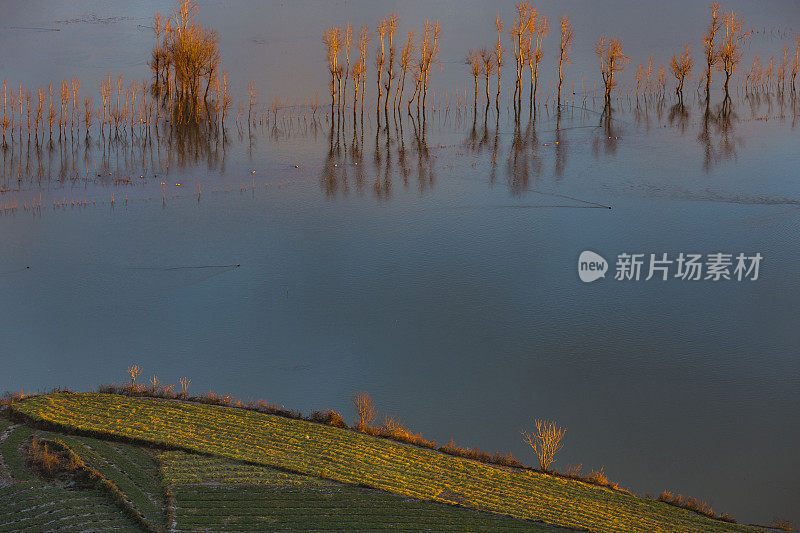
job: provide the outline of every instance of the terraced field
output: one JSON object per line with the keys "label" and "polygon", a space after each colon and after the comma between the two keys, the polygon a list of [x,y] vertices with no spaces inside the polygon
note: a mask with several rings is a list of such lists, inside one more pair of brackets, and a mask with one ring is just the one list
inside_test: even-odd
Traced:
{"label": "terraced field", "polygon": [[[123,492],[126,503],[144,515],[150,525],[148,531],[384,531],[400,529],[426,531],[521,531],[537,533],[552,532],[552,528],[530,522],[437,503],[414,500],[366,488],[340,484],[332,481],[256,465],[178,451],[155,452],[135,445],[36,429],[0,418],[0,435],[7,435],[0,445],[0,459],[9,466],[0,486],[0,533],[18,531],[143,531],[141,525],[130,518],[123,507],[102,490],[56,480],[43,480],[25,464],[25,448],[33,438],[60,442],[74,452],[86,466],[96,470]],[[171,510],[170,524],[165,522],[167,502]],[[168,490],[170,502],[164,498]]]}
{"label": "terraced field", "polygon": [[518,531],[541,532],[554,530],[530,522],[465,509],[449,505],[403,498],[375,490],[272,469],[171,450],[160,455],[165,482],[171,484],[176,512],[176,531],[216,530],[325,531],[404,530],[452,532],[473,531]]}
{"label": "terraced field", "polygon": [[[168,401],[92,393],[82,394],[62,393],[29,398],[14,404],[14,411],[33,420],[107,436],[129,439],[274,467],[354,485],[364,485],[412,498],[459,505],[556,525],[596,531],[757,531],[753,528],[712,520],[683,509],[574,481],[525,470],[501,468],[332,427],[237,409],[184,402]],[[199,526],[200,512],[192,513],[209,494],[206,489],[189,491],[178,489],[175,498],[185,512],[182,524]],[[283,491],[287,501],[308,497],[307,489],[297,492]],[[270,489],[268,482],[249,489],[254,495]],[[323,490],[318,496],[320,513],[325,513]],[[210,493],[225,501],[226,491]],[[290,517],[266,516],[289,523]]]}
{"label": "terraced field", "polygon": [[73,489],[36,483],[12,484],[0,489],[0,532],[37,531],[140,531],[134,522],[123,513],[101,491],[90,489]]}
{"label": "terraced field", "polygon": [[137,525],[101,491],[91,488],[69,487],[47,482],[39,478],[26,466],[23,449],[32,437],[49,438],[61,437],[51,432],[39,431],[23,425],[13,425],[7,420],[0,418],[0,436],[6,436],[0,444],[0,459],[4,466],[0,488],[0,532],[23,531],[140,531]]}
{"label": "terraced field", "polygon": [[69,446],[71,450],[77,454],[86,465],[95,469],[124,493],[129,503],[142,514],[153,529],[165,529],[164,491],[159,479],[158,465],[153,457],[141,448],[125,444],[120,444],[84,437],[60,436],[60,440]]}

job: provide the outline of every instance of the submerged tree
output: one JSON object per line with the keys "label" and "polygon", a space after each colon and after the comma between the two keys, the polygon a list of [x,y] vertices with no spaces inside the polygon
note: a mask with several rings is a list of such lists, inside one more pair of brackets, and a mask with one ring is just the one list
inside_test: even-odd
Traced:
{"label": "submerged tree", "polygon": [[522,75],[527,55],[530,53],[531,32],[536,18],[536,10],[526,1],[522,1],[516,5],[517,14],[509,31],[509,38],[512,43],[516,69],[515,76],[515,89],[514,94],[515,104],[521,96],[522,86]]}
{"label": "submerged tree", "polygon": [[611,93],[616,84],[615,73],[623,71],[629,59],[624,53],[622,44],[619,38],[614,37],[607,40],[605,34],[595,43],[595,52],[599,59],[601,68],[601,73],[605,89],[605,99],[606,105],[610,105]]}
{"label": "submerged tree", "polygon": [[795,80],[798,72],[798,68],[800,65],[800,35],[796,36],[795,57],[792,62],[791,73],[791,83],[792,91],[795,91]]}
{"label": "submerged tree", "polygon": [[531,107],[535,102],[538,90],[538,70],[540,62],[543,56],[543,41],[550,29],[549,20],[545,14],[533,21],[533,26],[531,32],[532,45],[528,59],[528,64],[531,76]]}
{"label": "submerged tree", "polygon": [[718,57],[717,70],[725,73],[725,78],[724,87],[726,100],[730,100],[729,91],[729,83],[731,76],[736,69],[743,56],[741,48],[746,38],[746,34],[743,31],[743,18],[731,11],[723,14],[723,24],[725,32],[717,53]]}
{"label": "submerged tree", "polygon": [[383,68],[385,61],[385,38],[389,22],[387,18],[382,18],[377,27],[377,31],[380,41],[380,45],[377,51],[376,58],[376,71],[378,91],[377,96],[377,107],[379,110],[382,97],[382,80]]}
{"label": "submerged tree", "polygon": [[[367,26],[362,25],[359,34],[359,39],[360,59],[358,69],[358,74],[360,75],[361,97],[360,105],[362,122],[364,112],[363,108],[364,94],[366,91],[366,61],[367,49],[369,42],[369,30]],[[354,99],[354,117],[355,115],[355,108],[356,102]],[[357,90],[354,98],[358,98]]]}
{"label": "submerged tree", "polygon": [[425,26],[424,36],[421,45],[419,66],[422,82],[422,107],[424,112],[426,108],[426,102],[428,90],[428,83],[430,67],[435,64],[439,64],[438,60],[439,52],[440,26],[438,20],[432,24],[427,20]]}
{"label": "submerged tree", "polygon": [[394,108],[399,108],[399,106],[402,102],[406,77],[408,71],[414,59],[415,50],[414,39],[414,34],[413,30],[409,30],[407,40],[401,52],[400,64],[401,72],[399,83],[395,95],[393,104]]}
{"label": "submerged tree", "polygon": [[161,75],[161,70],[165,62],[164,57],[168,52],[162,44],[161,36],[162,36],[164,29],[164,20],[160,12],[157,12],[154,16],[151,25],[156,41],[156,45],[153,50],[150,65],[154,75],[154,83],[157,90]]}
{"label": "submerged tree", "polygon": [[499,100],[501,89],[501,82],[502,68],[505,63],[504,55],[506,54],[502,42],[503,22],[498,12],[496,16],[495,23],[497,34],[497,40],[495,46],[495,52],[494,50],[496,64],[497,82],[497,89],[495,102],[497,110],[499,114]]}
{"label": "submerged tree", "polygon": [[685,80],[690,77],[694,62],[690,52],[690,48],[688,43],[686,43],[684,52],[679,55],[674,55],[671,59],[670,64],[673,75],[676,79],[678,84],[676,88],[676,93],[681,101],[683,100],[683,88]]}
{"label": "submerged tree", "polygon": [[169,45],[172,66],[175,72],[175,83],[185,100],[188,96],[195,103],[200,102],[200,88],[201,82],[205,82],[204,102],[214,78],[220,58],[217,31],[204,27],[193,21],[198,11],[197,3],[193,0],[179,0],[177,8],[173,12],[172,18],[175,24],[175,28],[171,33]]}
{"label": "submerged tree", "polygon": [[485,79],[486,109],[488,109],[490,102],[490,97],[489,88],[490,78],[496,66],[495,58],[493,53],[484,47],[479,50],[480,59],[482,64],[482,72],[484,73]]}
{"label": "submerged tree", "polygon": [[396,13],[391,13],[386,19],[386,29],[388,33],[389,43],[389,58],[387,66],[387,80],[385,85],[386,91],[386,98],[384,104],[385,113],[388,113],[389,98],[392,91],[392,81],[395,77],[394,66],[396,51],[393,42],[394,37],[397,27],[398,17]]}
{"label": "submerged tree", "polygon": [[477,109],[478,78],[482,71],[482,61],[480,53],[470,48],[465,59],[465,64],[470,67],[470,72],[473,78],[474,84],[474,109]]}
{"label": "submerged tree", "polygon": [[719,55],[714,42],[717,33],[721,27],[720,6],[718,2],[713,2],[709,8],[711,18],[705,34],[703,38],[703,43],[706,62],[705,82],[706,86],[706,100],[709,100],[711,77],[712,68],[716,65],[719,58]]}
{"label": "submerged tree", "polygon": [[330,77],[329,86],[329,90],[331,94],[331,114],[333,114],[336,102],[337,92],[337,80],[341,68],[338,64],[338,57],[341,46],[341,30],[337,27],[331,27],[323,33],[323,43],[326,48],[326,55]]}
{"label": "submerged tree", "polygon": [[345,27],[344,39],[345,63],[344,72],[339,74],[339,79],[343,81],[343,86],[340,80],[339,86],[341,98],[341,108],[342,112],[346,108],[347,86],[347,82],[350,71],[350,53],[352,45],[353,33],[351,24],[348,22]]}
{"label": "submerged tree", "polygon": [[561,102],[561,90],[563,79],[562,66],[570,63],[569,53],[574,39],[574,33],[571,27],[571,23],[568,16],[564,15],[561,19],[561,31],[560,52],[559,67],[558,71],[559,75],[558,88],[558,105],[560,108]]}
{"label": "submerged tree", "polygon": [[[205,109],[210,121],[209,96],[213,96],[212,88],[220,86],[218,73],[220,62],[219,36],[213,28],[203,26],[196,22],[198,8],[196,0],[179,0],[170,17],[166,19],[157,12],[150,25],[156,41],[149,64],[153,74],[153,95],[164,96],[163,104],[171,102],[177,104],[181,112],[188,112],[197,118],[200,114],[201,110]],[[151,105],[140,96],[138,113],[132,104],[125,112],[136,113],[148,124]],[[183,122],[182,113],[178,118],[177,123]],[[119,123],[120,117],[109,117]],[[218,105],[214,103],[213,109],[219,109]],[[103,115],[107,111],[104,104]]]}

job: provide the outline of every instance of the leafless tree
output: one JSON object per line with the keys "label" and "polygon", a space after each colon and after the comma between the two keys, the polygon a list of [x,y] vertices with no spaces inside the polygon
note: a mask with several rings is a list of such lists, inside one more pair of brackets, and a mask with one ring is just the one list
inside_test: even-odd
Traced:
{"label": "leafless tree", "polygon": [[567,429],[558,426],[553,422],[545,420],[536,419],[534,422],[536,429],[536,433],[528,433],[525,429],[522,430],[523,441],[529,445],[537,455],[539,459],[541,469],[544,471],[549,471],[550,467],[555,460],[555,455],[563,447],[562,440]]}
{"label": "leafless tree", "polygon": [[671,59],[670,64],[673,75],[676,79],[678,84],[676,88],[676,94],[678,94],[681,101],[683,100],[683,88],[685,80],[691,76],[691,71],[693,67],[694,61],[691,55],[689,44],[686,43],[684,52],[679,55],[674,55]]}
{"label": "leafless tree", "polygon": [[376,410],[371,396],[365,392],[355,393],[352,399],[352,402],[356,412],[355,428],[359,430],[363,430],[372,424],[376,416]]}
{"label": "leafless tree", "polygon": [[729,82],[732,75],[736,69],[743,56],[742,46],[746,39],[746,35],[743,30],[743,18],[732,11],[724,12],[723,19],[724,35],[717,52],[718,62],[716,66],[718,70],[725,73],[725,78],[724,87],[726,100],[730,100],[729,91]]}
{"label": "leafless tree", "polygon": [[560,108],[561,102],[561,89],[563,81],[563,72],[562,74],[563,65],[566,65],[570,63],[569,53],[574,39],[574,33],[571,27],[571,23],[568,16],[564,15],[561,19],[561,31],[560,52],[559,67],[558,71],[559,75],[558,90],[558,105]]}
{"label": "leafless tree", "polygon": [[477,110],[477,101],[478,79],[482,71],[482,62],[480,53],[470,48],[465,59],[465,64],[470,67],[470,72],[473,78],[474,84],[474,109]]}
{"label": "leafless tree", "polygon": [[622,44],[619,38],[614,37],[607,40],[605,34],[595,43],[595,52],[599,59],[601,68],[601,73],[605,89],[605,100],[606,104],[610,104],[611,96],[611,92],[616,85],[615,74],[622,71],[630,59],[624,53]]}
{"label": "leafless tree", "polygon": [[703,43],[706,62],[705,82],[706,86],[706,100],[709,100],[711,77],[711,71],[715,66],[719,58],[719,54],[715,46],[715,38],[721,26],[720,5],[718,2],[713,2],[709,8],[711,18],[705,34],[703,37]]}

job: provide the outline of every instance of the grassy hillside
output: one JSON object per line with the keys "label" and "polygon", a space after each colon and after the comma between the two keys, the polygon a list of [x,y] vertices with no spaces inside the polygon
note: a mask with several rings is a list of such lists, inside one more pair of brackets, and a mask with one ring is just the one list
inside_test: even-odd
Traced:
{"label": "grassy hillside", "polygon": [[[440,503],[411,499],[372,489],[206,455],[159,449],[42,429],[8,421],[0,414],[0,533],[8,531],[151,531],[385,531],[398,529],[442,532],[487,531],[554,532],[553,528],[532,522]],[[73,452],[83,466],[96,470],[105,485],[91,484],[66,474],[45,477],[29,462],[28,449],[34,439],[43,444]],[[110,485],[118,490],[119,500],[108,489]]]}
{"label": "grassy hillside", "polygon": [[485,513],[473,512],[454,506],[400,497],[372,489],[338,483],[309,476],[178,451],[167,451],[159,456],[164,479],[171,487],[176,517],[175,529],[179,531],[247,529],[320,530],[358,531],[380,529],[395,529],[446,532],[481,531],[516,531],[541,532],[554,530],[531,522]]}
{"label": "grassy hillside", "polygon": [[25,449],[31,438],[55,438],[56,434],[41,431],[22,425],[12,425],[6,420],[0,418],[0,532],[37,531],[140,531],[137,525],[112,501],[101,491],[94,488],[51,483],[40,478],[26,466]]}
{"label": "grassy hillside", "polygon": [[[344,483],[368,486],[407,497],[454,504],[554,525],[599,531],[756,531],[752,528],[712,520],[687,510],[570,480],[526,470],[498,467],[329,426],[220,406],[92,393],[80,394],[61,393],[30,398],[14,403],[13,412],[32,420],[109,437],[120,437],[278,468]],[[178,502],[195,502],[203,499],[202,490],[190,496],[179,489]]]}

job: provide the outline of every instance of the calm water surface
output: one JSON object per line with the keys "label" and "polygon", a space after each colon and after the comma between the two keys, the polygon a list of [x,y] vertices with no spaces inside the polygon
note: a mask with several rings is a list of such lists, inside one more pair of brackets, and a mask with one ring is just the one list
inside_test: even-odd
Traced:
{"label": "calm water surface", "polygon": [[[800,521],[800,369],[798,140],[792,96],[734,100],[731,119],[718,119],[719,86],[706,124],[690,80],[684,119],[670,94],[661,105],[616,102],[612,132],[601,126],[599,103],[561,112],[540,108],[534,126],[525,114],[518,130],[502,102],[500,116],[466,113],[432,113],[424,127],[408,118],[377,131],[373,112],[355,138],[349,121],[332,140],[329,120],[282,122],[249,133],[229,126],[228,141],[181,151],[159,146],[116,148],[106,157],[97,135],[89,149],[5,152],[1,202],[43,197],[44,210],[0,217],[0,389],[33,391],[61,385],[81,389],[124,378],[124,367],[133,362],[168,384],[189,375],[193,392],[215,391],[266,399],[299,409],[334,408],[351,417],[350,396],[359,389],[371,392],[381,413],[395,415],[427,437],[511,453],[533,463],[518,434],[535,417],[549,417],[569,428],[557,468],[582,463],[584,470],[604,468],[610,478],[639,493],[669,490],[698,497],[746,522],[767,522],[777,517]],[[238,102],[253,77],[262,103],[325,97],[326,78],[320,32],[331,23],[373,24],[393,8],[401,14],[400,35],[438,17],[442,24],[442,71],[432,74],[438,97],[463,89],[469,75],[461,61],[467,48],[492,44],[495,6],[484,2],[255,2],[201,2],[200,19],[219,30],[223,57]],[[97,83],[108,71],[143,80],[152,43],[148,19],[169,3],[9,2],[0,27],[0,76],[32,86],[76,75],[98,101]],[[601,32],[622,36],[632,64],[622,77],[629,83],[636,65],[653,53],[656,66],[690,42],[697,56],[706,10],[696,3],[537,3],[554,21],[564,10],[573,17],[576,37],[567,83],[598,82],[592,44]],[[576,270],[577,256],[588,248],[614,261],[618,253],[761,253],[764,258],[758,282],[616,281],[580,282]],[[781,54],[800,26],[797,4],[772,2],[762,7],[730,2],[757,31],[743,60]],[[98,164],[116,176],[133,176],[132,185],[114,185],[113,178],[79,179],[62,168],[92,169]],[[95,205],[53,209],[52,202],[66,198],[87,199]],[[543,69],[552,74],[556,35],[550,34]],[[503,18],[512,19],[513,4],[501,5]]]}

